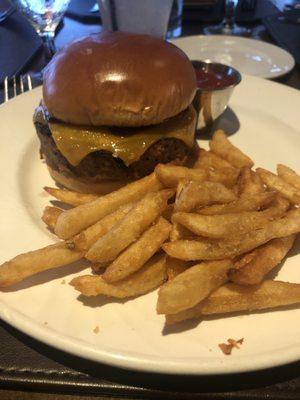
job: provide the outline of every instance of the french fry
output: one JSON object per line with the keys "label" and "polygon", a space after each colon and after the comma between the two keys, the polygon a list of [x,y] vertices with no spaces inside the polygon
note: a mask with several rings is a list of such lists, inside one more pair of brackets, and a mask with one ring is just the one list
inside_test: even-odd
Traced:
{"label": "french fry", "polygon": [[46,225],[47,225],[53,232],[59,215],[64,211],[58,207],[46,206],[43,212],[42,218],[41,218]]}
{"label": "french fry", "polygon": [[85,275],[74,278],[70,283],[77,290],[86,296],[91,296],[104,295],[110,297],[120,298],[135,297],[146,293],[160,286],[166,279],[166,256],[159,254],[151,258],[143,267],[143,268],[121,281],[113,284],[107,282],[100,276]]}
{"label": "french fry", "polygon": [[8,287],[42,271],[66,265],[76,261],[83,257],[83,253],[81,252],[69,249],[65,242],[61,242],[40,249],[19,255],[11,260],[6,262],[0,266],[0,288]]}
{"label": "french fry", "polygon": [[195,237],[195,235],[189,230],[180,224],[176,222],[172,222],[172,227],[170,235],[170,241],[174,241],[182,239],[191,239]]}
{"label": "french fry", "polygon": [[283,238],[274,239],[262,246],[245,255],[240,259],[234,263],[234,267],[229,271],[228,276],[231,281],[243,285],[255,285],[261,283],[266,275],[281,262],[293,245],[295,239],[295,235],[291,235]]}
{"label": "french fry", "polygon": [[277,172],[278,176],[286,182],[293,186],[299,191],[300,191],[300,177],[295,171],[288,167],[282,164],[278,164],[277,167]]}
{"label": "french fry", "polygon": [[[172,228],[170,234],[170,241],[173,241],[189,237],[192,233],[179,224],[175,223],[172,223]],[[180,195],[184,187],[188,181],[181,180],[178,183],[176,191],[175,202],[173,206],[173,213],[175,208],[178,201]],[[172,214],[171,217],[170,222],[172,218]]]}
{"label": "french fry", "polygon": [[60,238],[69,239],[86,228],[94,224],[105,216],[115,211],[124,204],[140,200],[147,192],[155,192],[163,187],[154,174],[151,175],[129,184],[116,191],[70,210],[64,211],[59,217],[55,228],[55,232]]}
{"label": "french fry", "polygon": [[245,286],[229,283],[221,287],[215,291],[207,298],[192,308],[183,311],[179,313],[166,316],[166,324],[172,324],[185,320],[197,318],[206,315],[230,313],[236,312],[261,310],[274,308],[289,305],[300,303],[300,284],[269,280],[265,280],[261,285],[256,286]]}
{"label": "french fry", "polygon": [[176,200],[174,208],[175,211],[184,211],[188,212],[199,206],[205,206],[209,204],[224,203],[228,203],[237,199],[234,193],[223,185],[224,184],[213,182],[207,182],[189,181],[185,182]]}
{"label": "french fry", "polygon": [[260,193],[264,192],[265,190],[263,183],[258,175],[248,167],[243,167],[241,170],[238,180],[238,193],[240,197],[253,197]]}
{"label": "french fry", "polygon": [[164,186],[173,188],[177,186],[180,180],[190,180],[201,181],[206,180],[207,176],[206,171],[198,169],[198,170],[185,167],[168,164],[158,164],[155,169],[155,173],[157,177],[162,183]]}
{"label": "french fry", "polygon": [[288,236],[300,232],[300,209],[295,209],[287,213],[286,217],[269,222],[265,227],[236,237],[225,240],[209,240],[205,239],[201,240],[180,240],[173,242],[166,243],[162,246],[166,253],[171,257],[177,258],[188,261],[197,260],[215,260],[219,259],[232,258],[250,251],[259,246],[273,239]]}
{"label": "french fry", "polygon": [[[223,168],[221,169],[212,170],[207,170],[207,180],[213,182],[221,183],[227,187],[232,189],[237,182],[239,174],[239,170],[235,168]],[[200,169],[197,170],[200,171]]]}
{"label": "french fry", "polygon": [[170,222],[171,220],[172,215],[174,210],[174,204],[172,203],[173,204],[168,204],[167,208],[164,211],[162,215],[166,220]]}
{"label": "french fry", "polygon": [[235,235],[240,235],[263,227],[268,222],[274,219],[283,216],[286,210],[278,207],[272,207],[263,211],[249,211],[238,213],[215,215],[203,215],[195,213],[178,212],[173,215],[172,220],[173,221],[181,224],[197,235],[198,235],[214,239],[226,238]]}
{"label": "french fry", "polygon": [[299,191],[293,186],[288,183],[281,178],[274,174],[269,171],[262,168],[257,168],[256,170],[258,174],[262,180],[269,189],[278,191],[282,196],[288,199],[291,203],[296,204],[300,204],[300,191]]}
{"label": "french fry", "polygon": [[196,212],[205,215],[215,215],[231,213],[237,213],[245,211],[256,211],[269,205],[276,197],[276,192],[266,192],[264,193],[260,193],[253,197],[246,197],[240,198],[232,202],[225,204],[217,204],[197,209]]}
{"label": "french fry", "polygon": [[58,200],[64,203],[74,206],[78,206],[97,199],[100,197],[92,194],[87,194],[71,191],[64,189],[55,188],[49,187],[44,187],[44,190],[52,196],[56,198]]}
{"label": "french fry", "polygon": [[229,162],[210,151],[207,151],[203,149],[200,149],[198,158],[195,163],[193,167],[193,168],[198,169],[196,168],[211,169],[217,169],[230,168],[234,169],[234,168]]}
{"label": "french fry", "polygon": [[107,268],[102,276],[105,281],[111,283],[122,280],[123,279],[140,269],[160,248],[162,244],[166,241],[169,236],[171,229],[171,224],[161,217],[156,224],[147,229],[137,241],[130,246],[115,259]]}
{"label": "french fry", "polygon": [[116,224],[130,211],[134,204],[135,203],[128,203],[118,209],[112,213],[107,215],[95,224],[89,227],[75,236],[72,240],[74,244],[76,249],[84,251],[87,251],[99,238],[103,236]]}
{"label": "french fry", "polygon": [[213,135],[213,139],[209,142],[209,146],[211,151],[227,161],[233,166],[237,168],[247,167],[251,168],[254,164],[252,160],[240,150],[236,147],[228,140],[226,134],[221,130],[217,130]]}
{"label": "french fry", "polygon": [[172,280],[173,279],[178,275],[180,274],[193,265],[191,262],[189,262],[173,258],[169,257],[168,256],[166,260],[166,264],[168,280]]}
{"label": "french fry", "polygon": [[86,258],[93,262],[108,262],[114,260],[121,252],[123,250],[137,239],[162,213],[166,209],[168,199],[174,194],[173,190],[163,190],[159,192],[148,193],[124,216],[122,220],[103,236],[98,239],[96,243],[92,246],[86,254]]}
{"label": "french fry", "polygon": [[169,281],[160,288],[158,293],[157,310],[157,314],[174,314],[192,307],[204,299],[214,290],[228,281],[227,274],[228,270],[233,266],[232,260],[222,260],[220,261],[212,261],[200,263],[189,268],[174,278],[173,280]]}

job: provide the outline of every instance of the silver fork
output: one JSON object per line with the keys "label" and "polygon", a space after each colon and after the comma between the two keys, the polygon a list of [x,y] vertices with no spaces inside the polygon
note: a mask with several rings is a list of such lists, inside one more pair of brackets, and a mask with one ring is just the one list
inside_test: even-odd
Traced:
{"label": "silver fork", "polygon": [[[11,77],[6,76],[4,80],[4,102],[7,102],[10,98],[15,97],[19,94],[32,90],[32,83],[31,76],[28,74],[24,75],[20,75],[18,80],[15,75]],[[12,90],[9,89],[12,84]],[[12,96],[9,95],[12,94]]]}

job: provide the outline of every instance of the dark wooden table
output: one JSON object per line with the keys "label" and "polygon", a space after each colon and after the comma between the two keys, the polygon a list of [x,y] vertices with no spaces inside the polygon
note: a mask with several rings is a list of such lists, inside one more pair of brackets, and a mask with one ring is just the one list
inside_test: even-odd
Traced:
{"label": "dark wooden table", "polygon": [[[89,400],[96,397],[106,399],[136,398],[145,399],[159,399],[163,398],[174,399],[275,399],[300,399],[300,362],[278,368],[259,372],[240,375],[201,377],[178,377],[136,373],[89,362],[53,349],[21,333],[0,321],[0,400],[28,399],[33,400],[39,399],[54,400]],[[80,36],[100,31],[100,24],[90,24],[71,19],[66,17],[56,37],[56,44],[58,49]],[[290,74],[276,80],[286,85],[300,89],[300,70],[298,65]],[[185,23],[183,27],[183,35],[200,34],[203,27],[198,24]],[[29,72],[38,71],[45,61],[41,51],[28,67]],[[255,28],[253,36],[268,42],[272,41],[263,27],[259,26]]]}

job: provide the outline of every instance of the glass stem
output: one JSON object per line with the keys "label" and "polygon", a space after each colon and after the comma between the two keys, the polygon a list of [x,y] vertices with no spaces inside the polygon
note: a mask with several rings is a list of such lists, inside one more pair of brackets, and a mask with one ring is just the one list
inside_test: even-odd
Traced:
{"label": "glass stem", "polygon": [[224,22],[223,22],[225,26],[228,30],[233,30],[235,22],[235,14],[236,2],[233,0],[226,0],[225,5],[225,13]]}
{"label": "glass stem", "polygon": [[40,34],[41,39],[42,39],[45,50],[46,58],[50,61],[56,52],[56,49],[54,41],[54,36],[52,33],[48,32],[44,32]]}

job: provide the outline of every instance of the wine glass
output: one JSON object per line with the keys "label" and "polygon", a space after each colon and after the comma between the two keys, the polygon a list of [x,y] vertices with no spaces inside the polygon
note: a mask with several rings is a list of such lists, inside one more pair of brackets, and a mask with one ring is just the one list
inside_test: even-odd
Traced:
{"label": "wine glass", "polygon": [[71,0],[11,0],[13,4],[15,4],[18,10],[21,11],[33,26],[43,42],[46,50],[46,56],[50,60],[56,51],[54,41],[55,31],[67,8]]}
{"label": "wine glass", "polygon": [[250,30],[244,27],[239,26],[235,23],[236,11],[236,7],[238,3],[238,0],[225,0],[225,15],[223,20],[220,24],[213,26],[209,26],[203,29],[205,34],[220,34],[229,35],[246,36],[250,36]]}

